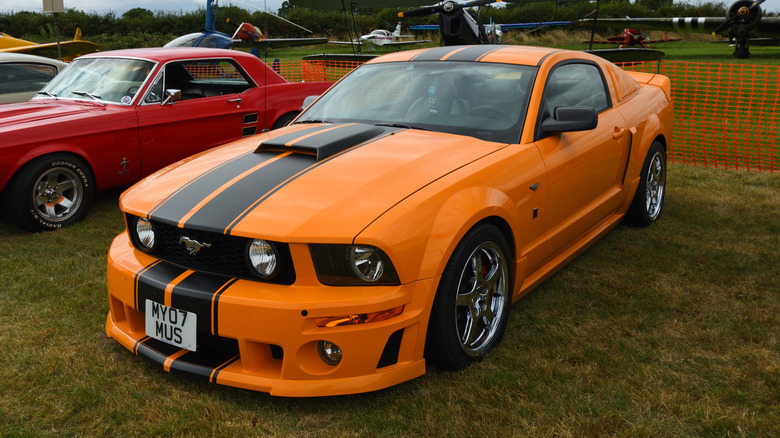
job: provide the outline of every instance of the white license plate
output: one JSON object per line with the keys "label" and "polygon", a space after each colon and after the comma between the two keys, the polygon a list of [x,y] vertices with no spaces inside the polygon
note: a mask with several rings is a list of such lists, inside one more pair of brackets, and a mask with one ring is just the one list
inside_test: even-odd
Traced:
{"label": "white license plate", "polygon": [[147,299],[145,303],[146,318],[145,321],[145,330],[147,335],[158,340],[192,351],[196,351],[196,338],[197,316],[195,313],[169,307],[159,303]]}

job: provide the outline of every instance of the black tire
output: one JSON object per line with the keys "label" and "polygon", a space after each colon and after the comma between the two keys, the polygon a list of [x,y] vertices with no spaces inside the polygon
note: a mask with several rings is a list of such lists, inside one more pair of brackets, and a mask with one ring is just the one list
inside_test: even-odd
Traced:
{"label": "black tire", "polygon": [[81,159],[71,155],[58,153],[37,158],[24,166],[12,179],[5,190],[9,216],[11,220],[21,228],[30,231],[43,231],[54,230],[74,223],[84,218],[90,208],[94,193],[94,181],[91,171]]}
{"label": "black tire", "polygon": [[298,116],[299,112],[291,112],[282,115],[275,121],[271,129],[274,130],[286,126],[293,120]]}
{"label": "black tire", "polygon": [[644,227],[648,226],[659,218],[662,210],[665,196],[665,189],[667,169],[666,164],[666,153],[660,142],[654,141],[650,148],[643,164],[640,176],[640,182],[634,198],[625,218],[626,223],[633,226]]}
{"label": "black tire", "polygon": [[512,271],[509,265],[510,254],[509,245],[503,233],[494,225],[483,223],[470,230],[456,248],[443,273],[432,308],[426,339],[425,355],[427,361],[441,368],[454,370],[463,368],[480,359],[500,341],[507,324],[512,292]]}

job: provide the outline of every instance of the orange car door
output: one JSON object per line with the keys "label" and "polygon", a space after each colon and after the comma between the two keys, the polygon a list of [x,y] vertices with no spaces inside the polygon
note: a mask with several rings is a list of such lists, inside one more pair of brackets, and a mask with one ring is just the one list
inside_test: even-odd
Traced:
{"label": "orange car door", "polygon": [[[628,146],[626,123],[619,111],[611,106],[610,96],[603,74],[597,65],[585,62],[563,62],[552,69],[545,84],[536,136],[536,144],[543,157],[548,176],[549,203],[546,221],[547,225],[548,249],[553,256],[594,228],[616,210],[622,204],[621,182]],[[596,108],[598,115],[598,126],[593,130],[542,135],[539,130],[539,126],[544,118],[550,116],[557,106],[583,106]]]}
{"label": "orange car door", "polygon": [[[172,63],[166,66],[164,72],[150,88],[138,110],[140,148],[143,173],[146,175],[173,162],[199,152],[254,133],[259,115],[257,111],[257,89],[234,67],[231,73],[224,73],[231,69],[232,64],[223,60],[201,60]],[[181,98],[164,104],[165,92],[170,89],[181,90]],[[252,128],[248,133],[246,127]]]}

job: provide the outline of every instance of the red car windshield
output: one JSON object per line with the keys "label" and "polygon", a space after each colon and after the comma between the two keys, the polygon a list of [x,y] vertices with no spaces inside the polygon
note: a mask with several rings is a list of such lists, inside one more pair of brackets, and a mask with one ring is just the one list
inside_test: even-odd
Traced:
{"label": "red car windshield", "polygon": [[154,62],[136,59],[110,58],[82,58],[76,60],[50,82],[40,93],[38,98],[51,97],[88,100],[128,105],[132,103],[138,91],[154,67]]}

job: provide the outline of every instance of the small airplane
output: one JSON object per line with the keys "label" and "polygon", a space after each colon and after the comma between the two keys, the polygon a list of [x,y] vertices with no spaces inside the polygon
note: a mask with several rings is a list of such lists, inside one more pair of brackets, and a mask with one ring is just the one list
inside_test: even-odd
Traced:
{"label": "small airplane", "polygon": [[497,29],[493,27],[489,36],[484,26],[478,23],[477,16],[467,8],[479,7],[494,3],[498,3],[503,0],[477,0],[460,3],[450,0],[435,5],[398,13],[399,18],[439,14],[439,30],[441,34],[441,44],[445,46],[459,45],[486,44],[498,42],[498,35],[494,33]]}
{"label": "small airplane", "polygon": [[395,47],[398,46],[400,51],[400,46],[407,45],[425,43],[430,42],[430,40],[400,40],[400,38],[414,38],[414,35],[401,35],[401,22],[398,22],[396,27],[393,32],[386,30],[379,29],[372,32],[350,42],[340,41],[328,41],[328,43],[335,44],[369,44],[378,47],[391,46]]}
{"label": "small airplane", "polygon": [[[57,43],[47,43],[41,44],[13,37],[7,34],[0,32],[0,51],[5,52],[30,54],[54,59],[58,59],[58,50]],[[101,50],[97,44],[87,41],[81,39],[81,30],[77,29],[74,40],[59,42],[62,60],[68,62],[77,57],[86,54],[95,52]]]}
{"label": "small airplane", "polygon": [[[206,0],[206,16],[205,25],[201,32],[191,33],[177,38],[167,43],[164,47],[205,47],[231,49],[233,45],[243,43],[250,46],[268,49],[275,48],[323,44],[328,42],[326,38],[270,38],[257,28],[249,23],[242,23],[236,26],[236,30],[232,36],[216,30],[215,25],[218,6],[218,0]],[[311,33],[306,29],[279,16],[268,13],[271,15]],[[231,0],[237,3],[254,8],[254,6]],[[234,24],[227,19],[227,23]]]}
{"label": "small airplane", "polygon": [[[669,31],[720,34],[727,31],[728,38],[735,48],[733,53],[736,58],[743,59],[749,57],[749,45],[780,45],[780,17],[764,17],[760,5],[766,0],[737,0],[729,6],[725,17],[693,17],[623,18],[597,18],[597,24],[636,28],[665,30]],[[594,19],[586,19],[583,23],[592,23]],[[766,38],[755,38],[762,35]]]}
{"label": "small airplane", "polygon": [[[289,4],[293,6],[314,9],[342,10],[348,28],[349,40],[353,41],[359,40],[360,36],[357,20],[355,13],[356,9],[369,8],[392,8],[418,6],[422,6],[431,3],[431,0],[288,0]],[[362,55],[362,44],[351,44],[353,55],[358,57]],[[351,12],[352,18],[349,17]]]}
{"label": "small airplane", "polygon": [[592,43],[611,44],[619,44],[619,48],[621,49],[633,47],[638,45],[642,48],[649,48],[651,43],[678,41],[682,40],[678,38],[651,39],[649,35],[642,29],[624,28],[622,36],[610,37],[605,40],[593,40]]}
{"label": "small airplane", "polygon": [[[536,30],[548,27],[568,26],[574,23],[570,21],[531,22],[521,23],[504,23],[502,24],[494,23],[483,24],[488,38],[488,44],[502,44],[503,40],[503,33],[507,31],[519,29],[526,29],[530,32]],[[410,30],[416,30],[439,31],[439,25],[411,25]]]}

